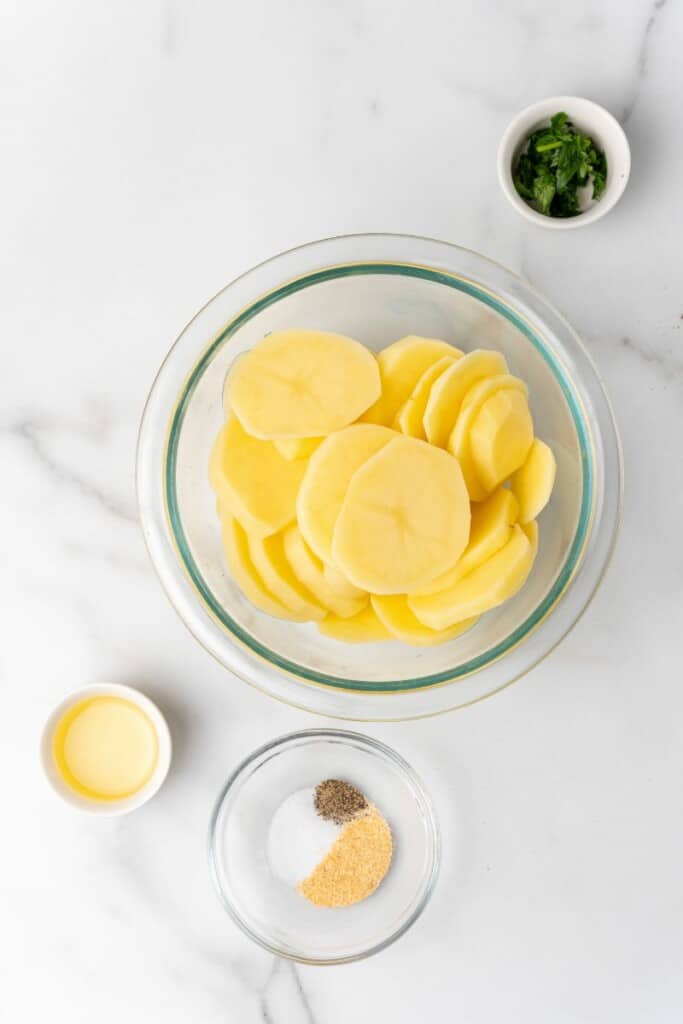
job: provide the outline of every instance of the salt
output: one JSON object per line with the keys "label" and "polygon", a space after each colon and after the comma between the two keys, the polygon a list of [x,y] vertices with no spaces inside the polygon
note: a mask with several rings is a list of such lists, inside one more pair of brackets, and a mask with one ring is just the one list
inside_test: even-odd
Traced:
{"label": "salt", "polygon": [[321,863],[339,836],[341,827],[333,822],[322,819],[315,810],[315,788],[311,787],[296,791],[284,800],[273,816],[268,834],[268,857],[271,869],[276,876],[289,885],[296,886],[309,876],[314,869]]}

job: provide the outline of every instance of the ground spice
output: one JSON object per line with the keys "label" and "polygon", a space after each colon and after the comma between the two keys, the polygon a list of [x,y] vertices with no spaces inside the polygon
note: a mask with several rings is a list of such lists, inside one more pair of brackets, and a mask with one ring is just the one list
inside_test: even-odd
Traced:
{"label": "ground spice", "polygon": [[298,887],[301,894],[313,904],[324,907],[344,907],[361,901],[374,892],[386,874],[391,863],[393,846],[391,832],[388,824],[376,807],[369,805],[366,810],[345,825],[336,841],[325,858]]}
{"label": "ground spice", "polygon": [[367,801],[363,794],[355,787],[349,783],[335,779],[328,779],[317,785],[315,792],[315,808],[320,817],[340,825],[350,821],[367,808]]}

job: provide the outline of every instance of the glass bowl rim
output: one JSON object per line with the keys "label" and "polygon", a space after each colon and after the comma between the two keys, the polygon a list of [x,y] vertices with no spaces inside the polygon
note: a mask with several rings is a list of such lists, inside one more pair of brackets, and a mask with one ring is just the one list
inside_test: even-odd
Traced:
{"label": "glass bowl rim", "polygon": [[[355,962],[369,957],[387,948],[404,935],[421,915],[433,894],[440,871],[442,850],[441,832],[433,803],[424,782],[407,760],[390,746],[372,737],[350,730],[331,728],[310,728],[283,734],[261,745],[245,757],[232,772],[223,786],[212,810],[207,837],[207,850],[210,872],[214,887],[225,910],[245,935],[268,952],[294,962],[314,966],[332,965]],[[399,927],[384,939],[358,952],[336,957],[314,957],[297,955],[265,939],[250,927],[239,912],[221,883],[219,868],[220,862],[218,824],[224,804],[234,786],[256,761],[298,742],[321,739],[330,739],[364,747],[392,763],[407,779],[424,815],[428,839],[429,863],[421,882],[422,891],[418,902],[409,916]]]}
{"label": "glass bowl rim", "polygon": [[[183,566],[201,600],[232,637],[278,670],[317,685],[361,692],[391,692],[412,691],[455,681],[487,667],[520,643],[549,615],[560,600],[580,562],[591,525],[594,488],[593,453],[590,425],[582,416],[579,402],[572,392],[571,383],[556,356],[532,326],[521,315],[484,287],[457,274],[409,264],[361,262],[343,264],[308,273],[289,281],[259,297],[235,315],[209,343],[194,364],[178,397],[169,428],[164,469],[166,516]],[[457,667],[418,677],[377,681],[343,677],[310,669],[276,653],[235,622],[213,593],[195,562],[183,526],[177,498],[176,481],[178,444],[186,410],[195,388],[218,349],[227,344],[238,329],[261,310],[292,293],[330,280],[374,273],[404,275],[443,284],[476,298],[497,311],[523,333],[548,364],[565,397],[579,441],[582,471],[582,498],[575,533],[565,559],[550,588],[524,621],[497,644]]]}

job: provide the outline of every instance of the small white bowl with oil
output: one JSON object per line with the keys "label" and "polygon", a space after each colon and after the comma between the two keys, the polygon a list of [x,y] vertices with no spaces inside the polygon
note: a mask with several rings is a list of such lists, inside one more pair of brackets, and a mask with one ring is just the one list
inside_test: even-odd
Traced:
{"label": "small white bowl with oil", "polygon": [[158,707],[146,696],[134,688],[118,684],[98,683],[80,689],[68,695],[53,709],[43,729],[40,751],[44,773],[53,790],[72,807],[92,814],[112,816],[125,814],[143,805],[159,790],[169,770],[172,750],[171,736],[165,719]]}

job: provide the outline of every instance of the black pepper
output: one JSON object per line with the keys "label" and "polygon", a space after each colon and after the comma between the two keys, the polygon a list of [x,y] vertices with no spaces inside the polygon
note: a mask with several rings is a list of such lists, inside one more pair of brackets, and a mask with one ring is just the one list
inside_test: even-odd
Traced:
{"label": "black pepper", "polygon": [[366,809],[368,805],[366,798],[357,788],[349,783],[335,779],[328,779],[316,785],[314,802],[316,810],[320,817],[340,825],[350,821]]}

